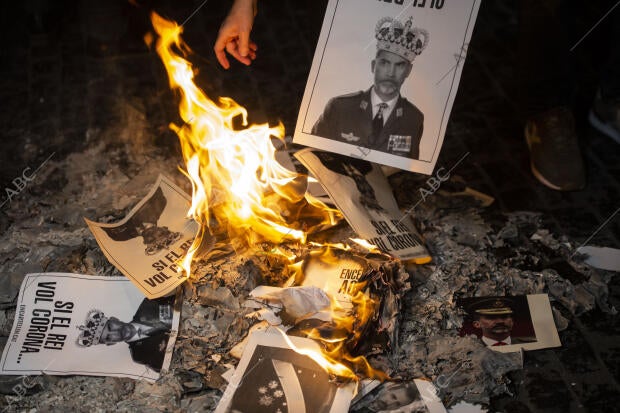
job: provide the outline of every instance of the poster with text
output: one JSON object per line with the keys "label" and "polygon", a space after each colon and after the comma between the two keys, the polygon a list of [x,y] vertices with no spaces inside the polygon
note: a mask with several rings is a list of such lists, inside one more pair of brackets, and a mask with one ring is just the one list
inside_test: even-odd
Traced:
{"label": "poster with text", "polygon": [[327,9],[299,113],[294,136],[295,143],[359,158],[384,165],[431,175],[437,161],[458,87],[468,45],[477,16],[480,0],[447,1],[443,0],[330,0]]}
{"label": "poster with text", "polygon": [[125,377],[155,381],[169,366],[180,320],[179,302],[174,295],[149,301],[126,277],[105,277],[60,273],[37,273],[26,275],[20,289],[12,331],[4,349],[0,363],[0,374],[9,375],[66,375],[70,374]]}
{"label": "poster with text", "polygon": [[359,159],[306,148],[294,154],[311,173],[315,176],[356,233],[368,242],[384,252],[403,260],[422,264],[430,262],[431,258],[411,220],[410,216],[400,211],[387,179],[378,165]]}
{"label": "poster with text", "polygon": [[186,217],[192,199],[180,188],[167,178],[160,175],[150,192],[137,204],[122,221],[112,224],[98,223],[85,219],[85,220],[103,252],[109,261],[140,288],[148,298],[157,298],[169,293],[186,280],[186,275],[181,269],[180,263],[192,244],[198,227],[196,222]]}

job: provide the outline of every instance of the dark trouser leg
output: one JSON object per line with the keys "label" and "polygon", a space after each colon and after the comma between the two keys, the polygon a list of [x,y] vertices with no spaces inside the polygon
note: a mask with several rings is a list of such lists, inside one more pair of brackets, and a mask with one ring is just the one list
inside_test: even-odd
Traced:
{"label": "dark trouser leg", "polygon": [[519,42],[519,60],[518,64],[520,84],[520,98],[522,115],[526,118],[558,106],[570,106],[572,95],[574,91],[573,58],[570,52],[570,34],[574,33],[574,9],[570,0],[520,0]]}

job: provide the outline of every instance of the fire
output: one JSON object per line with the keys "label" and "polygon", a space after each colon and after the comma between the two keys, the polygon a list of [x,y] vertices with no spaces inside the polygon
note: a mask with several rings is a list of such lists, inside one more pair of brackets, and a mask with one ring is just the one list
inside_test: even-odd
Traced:
{"label": "fire", "polygon": [[[340,212],[330,208],[305,193],[305,178],[284,168],[276,160],[272,137],[282,139],[285,133],[282,124],[272,127],[266,124],[247,126],[247,111],[231,99],[222,96],[216,104],[193,82],[194,72],[191,64],[178,54],[185,56],[191,51],[181,39],[182,27],[153,13],[151,19],[158,36],[155,47],[168,73],[170,87],[180,93],[179,111],[184,124],[171,126],[179,138],[186,168],[184,172],[192,184],[192,203],[187,215],[201,224],[197,236],[182,264],[186,276],[190,277],[192,260],[204,239],[225,230],[228,236],[228,241],[238,246],[250,246],[265,242],[276,244],[269,252],[292,262],[300,260],[296,255],[278,247],[282,242],[289,241],[304,243],[309,232],[333,225],[341,218]],[[358,342],[363,327],[374,313],[378,304],[364,293],[366,284],[362,282],[351,290],[351,308],[343,308],[332,296],[331,332],[340,332],[324,338],[324,331],[310,328],[304,333],[323,344],[323,353],[298,349],[300,353],[309,355],[333,375],[354,380],[361,376],[385,379],[385,374],[372,368],[364,357],[351,356],[347,345]],[[233,119],[240,116],[245,129],[237,130],[233,127]],[[337,259],[328,247],[322,258],[326,260]],[[302,269],[299,262],[291,267],[298,273]],[[351,248],[343,244],[332,248],[346,249]],[[152,43],[153,39],[148,37],[147,42]]]}
{"label": "fire", "polygon": [[[386,374],[372,367],[364,356],[352,356],[352,350],[362,338],[361,335],[373,316],[377,313],[379,302],[368,295],[367,291],[368,283],[366,279],[350,284],[346,292],[335,291],[333,285],[326,284],[318,286],[324,290],[331,299],[329,326],[309,327],[301,329],[306,336],[322,344],[322,353],[318,354],[312,349],[300,349],[293,347],[296,351],[309,356],[330,373],[342,378],[357,380],[360,376],[384,380],[388,378]],[[350,251],[350,247],[343,244],[332,244],[309,253],[309,258],[317,260],[323,265],[336,267],[344,259],[338,255]],[[296,283],[302,283],[305,275],[300,265],[294,264],[288,267],[296,273]],[[340,299],[335,298],[340,293]],[[343,294],[347,298],[342,300]]]}
{"label": "fire", "polygon": [[[275,159],[275,150],[270,137],[283,139],[284,129],[282,124],[272,127],[266,124],[247,126],[247,110],[229,98],[222,97],[217,104],[208,98],[193,81],[194,71],[191,64],[176,52],[187,55],[191,49],[181,40],[182,27],[153,13],[151,19],[157,35],[156,49],[168,73],[170,87],[180,93],[179,111],[184,125],[170,125],[179,138],[186,167],[185,173],[192,183],[192,204],[187,214],[200,224],[199,232],[182,265],[188,278],[190,274],[192,258],[199,247],[203,238],[212,234],[215,228],[225,228],[231,241],[237,246],[246,246],[265,241],[278,244],[287,241],[305,242],[307,233],[316,228],[333,225],[341,218],[340,213],[307,196],[302,184],[305,178],[281,166]],[[240,116],[245,129],[234,130],[233,119]]]}

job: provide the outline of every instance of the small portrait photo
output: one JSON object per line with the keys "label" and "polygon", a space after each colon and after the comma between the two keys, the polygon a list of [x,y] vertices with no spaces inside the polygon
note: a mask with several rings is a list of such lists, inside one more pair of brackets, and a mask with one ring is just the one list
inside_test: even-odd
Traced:
{"label": "small portrait photo", "polygon": [[372,399],[364,405],[365,411],[375,413],[384,413],[398,411],[405,411],[419,413],[427,413],[428,411],[415,382],[413,381],[393,382],[386,382],[365,397]]}
{"label": "small portrait photo", "polygon": [[517,344],[532,343],[537,341],[529,306],[526,296],[502,297],[491,296],[487,297],[463,298],[456,303],[465,311],[466,315],[460,335],[476,335],[485,344],[490,347],[508,346]]}

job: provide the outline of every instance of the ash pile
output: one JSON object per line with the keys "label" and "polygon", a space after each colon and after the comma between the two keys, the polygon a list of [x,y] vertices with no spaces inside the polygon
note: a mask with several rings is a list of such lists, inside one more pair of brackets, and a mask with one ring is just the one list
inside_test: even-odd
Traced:
{"label": "ash pile", "polygon": [[[335,262],[360,256],[369,267],[362,273],[379,304],[363,328],[342,332],[310,319],[300,323],[295,305],[285,306],[282,292],[292,274],[284,257],[289,254],[305,258],[322,252],[325,248],[284,242],[274,254],[274,244],[265,244],[261,251],[215,255],[195,261],[191,278],[180,286],[181,317],[169,369],[155,382],[118,377],[96,377],[77,375],[1,376],[2,404],[7,411],[108,411],[214,411],[227,388],[231,369],[237,366],[249,333],[276,325],[289,325],[300,331],[308,323],[324,337],[347,336],[349,353],[366,356],[375,374],[375,386],[360,387],[349,407],[352,412],[423,411],[429,407],[413,401],[405,411],[385,406],[395,386],[422,381],[433,386],[429,392],[448,408],[462,402],[486,406],[491,397],[514,391],[508,373],[522,368],[523,351],[496,351],[463,327],[468,323],[468,309],[458,304],[463,298],[547,296],[554,330],[565,330],[571,317],[598,307],[605,312],[616,312],[607,305],[607,283],[613,274],[585,266],[571,241],[548,232],[542,215],[528,212],[504,214],[453,176],[411,211],[426,180],[413,174],[401,173],[389,177],[402,213],[410,212],[433,260],[427,264],[404,264],[399,260],[354,245],[347,255],[335,255]],[[88,137],[88,149],[61,159],[52,159],[39,169],[26,190],[13,199],[0,216],[3,233],[0,252],[2,341],[4,347],[11,341],[11,328],[19,310],[17,299],[22,281],[27,273],[74,273],[105,277],[123,276],[110,262],[83,221],[84,216],[100,223],[120,222],[149,190],[158,174],[164,173],[188,193],[191,189],[185,178],[176,171],[172,155],[146,145],[139,151],[124,135],[142,136],[143,126],[135,109],[136,118],[119,127],[119,135],[92,130]],[[338,226],[310,235],[309,242],[337,244],[358,236],[344,220]],[[320,303],[322,295],[311,295],[310,305]],[[335,376],[329,378],[340,386],[348,384]],[[360,377],[369,375],[349,364]],[[511,307],[503,302],[495,310]],[[261,291],[262,286],[276,289]]]}

